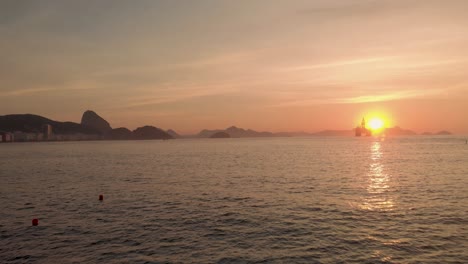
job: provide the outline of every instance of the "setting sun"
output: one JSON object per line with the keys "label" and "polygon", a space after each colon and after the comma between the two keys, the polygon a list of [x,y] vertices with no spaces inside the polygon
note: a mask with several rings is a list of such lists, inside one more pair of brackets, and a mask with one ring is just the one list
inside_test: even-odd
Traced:
{"label": "setting sun", "polygon": [[373,131],[378,130],[379,130],[383,128],[384,126],[384,121],[382,119],[378,118],[372,118],[369,122],[368,124],[370,129],[375,130]]}
{"label": "setting sun", "polygon": [[[170,1],[166,0],[122,1],[0,0],[0,183],[0,205],[0,262],[87,263],[138,262],[261,263],[374,263],[378,262],[439,263],[468,263],[468,0],[336,0],[238,1],[224,0]],[[74,234],[52,236],[58,230]]]}

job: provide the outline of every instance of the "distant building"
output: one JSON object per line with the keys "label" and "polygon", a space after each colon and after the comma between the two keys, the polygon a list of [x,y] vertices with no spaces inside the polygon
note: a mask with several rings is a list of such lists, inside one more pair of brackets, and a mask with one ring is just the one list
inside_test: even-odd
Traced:
{"label": "distant building", "polygon": [[22,142],[26,141],[26,133],[20,132],[21,131],[17,131],[13,133],[15,142]]}
{"label": "distant building", "polygon": [[53,133],[53,129],[51,125],[50,124],[46,124],[45,126],[44,124],[42,128],[43,140],[51,140],[52,138]]}
{"label": "distant building", "polygon": [[23,142],[38,141],[38,135],[40,135],[41,134],[33,133],[27,133],[19,131],[17,131],[13,133],[14,140],[11,141],[19,142]]}
{"label": "distant building", "polygon": [[361,122],[361,125],[356,127],[355,132],[355,136],[359,137],[363,135],[367,136],[371,136],[372,135],[372,131],[371,130],[366,128],[366,122],[364,118],[363,118]]}
{"label": "distant building", "polygon": [[13,134],[8,132],[0,132],[0,142],[3,143],[9,142],[13,142],[14,140]]}
{"label": "distant building", "polygon": [[41,133],[36,133],[36,141],[44,141],[44,135]]}

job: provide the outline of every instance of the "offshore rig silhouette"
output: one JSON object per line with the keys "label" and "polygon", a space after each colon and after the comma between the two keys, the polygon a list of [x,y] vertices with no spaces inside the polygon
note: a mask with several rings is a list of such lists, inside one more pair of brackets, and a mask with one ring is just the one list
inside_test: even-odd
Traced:
{"label": "offshore rig silhouette", "polygon": [[370,129],[366,128],[366,122],[364,118],[363,118],[360,126],[358,125],[355,129],[355,135],[356,137],[365,136],[372,136],[372,131]]}

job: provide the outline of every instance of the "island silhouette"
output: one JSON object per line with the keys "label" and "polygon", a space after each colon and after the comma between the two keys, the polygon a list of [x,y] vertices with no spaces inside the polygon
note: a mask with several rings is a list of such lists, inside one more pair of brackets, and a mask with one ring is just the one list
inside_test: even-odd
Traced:
{"label": "island silhouette", "polygon": [[[112,128],[109,122],[90,109],[83,113],[80,123],[70,122],[61,122],[37,115],[29,114],[16,114],[0,116],[0,142],[27,141],[55,141],[78,140],[158,140],[188,138],[231,138],[282,137],[343,136],[353,136],[356,132],[356,128],[347,130],[323,130],[315,133],[301,132],[280,132],[276,133],[264,131],[260,132],[250,129],[239,128],[235,126],[231,126],[225,129],[216,129],[212,130],[204,129],[197,134],[193,135],[181,135],[172,129],[164,130],[155,126],[147,125],[139,127],[132,131],[126,127]],[[416,132],[396,126],[392,128],[385,128],[383,134],[390,136],[406,136],[419,135]],[[444,130],[437,133],[425,132],[420,135],[450,135],[450,132]]]}
{"label": "island silhouette", "polygon": [[230,134],[229,134],[225,132],[216,132],[216,133],[210,136],[210,138],[231,138]]}

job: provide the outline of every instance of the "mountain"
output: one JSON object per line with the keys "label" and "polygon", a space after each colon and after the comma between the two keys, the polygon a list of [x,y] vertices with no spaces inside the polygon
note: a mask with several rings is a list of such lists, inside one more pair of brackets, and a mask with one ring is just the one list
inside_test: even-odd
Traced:
{"label": "mountain", "polygon": [[112,129],[111,131],[107,133],[106,138],[106,139],[117,140],[129,140],[133,138],[133,133],[129,129],[122,127],[120,128]]}
{"label": "mountain", "polygon": [[309,137],[315,135],[312,133],[301,131],[297,131],[299,132],[280,132],[274,133],[275,136],[280,137]]}
{"label": "mountain", "polygon": [[42,133],[44,125],[51,125],[52,127],[53,134],[60,135],[69,135],[80,134],[93,135],[101,139],[119,140],[142,139],[170,139],[175,138],[161,129],[151,126],[146,126],[138,128],[132,132],[128,129],[123,127],[112,129],[108,122],[92,111],[86,111],[83,115],[82,124],[71,122],[61,122],[52,120],[41,116],[29,114],[19,114],[0,116],[0,131],[11,132],[38,133]]}
{"label": "mountain", "polygon": [[448,131],[442,130],[444,131],[440,131],[435,134],[436,135],[452,135],[452,133]]}
{"label": "mountain", "polygon": [[228,133],[224,132],[218,132],[210,136],[210,138],[229,138],[231,137]]}
{"label": "mountain", "polygon": [[174,138],[181,138],[182,136],[180,135],[175,131],[171,129],[167,130],[166,132]]}
{"label": "mountain", "polygon": [[273,134],[276,136],[277,137],[294,137],[295,132],[278,132]]}
{"label": "mountain", "polygon": [[234,126],[230,126],[232,127],[227,128],[225,132],[226,132],[233,137],[273,137],[274,135],[273,133],[269,132],[258,132],[250,129],[246,130],[241,128],[238,128]]}
{"label": "mountain", "polygon": [[[313,133],[303,132],[280,132],[276,133],[266,132],[259,132],[249,129],[244,129],[232,126],[223,130],[220,129],[212,130],[203,129],[196,137],[203,138],[209,138],[213,135],[220,132],[224,132],[228,134],[233,138],[254,137],[300,137],[323,136],[321,137],[330,136],[354,136],[354,132],[352,129],[348,130],[325,130]],[[403,129],[399,127],[392,128],[388,128],[385,130],[385,134],[390,135],[416,135],[416,133],[410,130]]]}
{"label": "mountain", "polygon": [[19,131],[27,133],[41,133],[44,125],[51,125],[53,128],[53,134],[74,134],[78,133],[91,135],[94,134],[99,134],[99,132],[95,129],[81,125],[81,124],[70,122],[61,122],[52,120],[41,116],[30,114],[16,114],[10,115],[0,116],[0,131],[12,132]]}
{"label": "mountain", "polygon": [[273,133],[269,132],[258,132],[250,129],[246,130],[242,128],[237,128],[236,126],[232,126],[223,130],[218,129],[216,130],[202,130],[197,136],[197,137],[204,138],[208,138],[215,134],[215,133],[222,132],[226,133],[230,135],[230,137],[236,138],[253,137],[272,137],[276,136]]}
{"label": "mountain", "polygon": [[[14,132],[18,131],[28,133],[42,133],[44,125],[51,125],[54,134],[59,135],[67,135],[80,134],[91,135],[95,138],[115,140],[146,139],[166,139],[179,138],[183,137],[171,129],[165,131],[153,126],[148,126],[140,127],[133,131],[123,127],[112,129],[108,122],[93,111],[89,110],[83,113],[81,124],[70,122],[61,122],[52,120],[41,116],[30,114],[16,114],[0,116],[0,131],[10,132]],[[224,129],[209,130],[205,129],[201,131],[196,135],[185,136],[195,138],[226,137],[226,134],[234,138],[257,137],[297,137],[320,136],[354,136],[353,130],[325,130],[313,133],[303,132],[281,132],[277,133],[265,132],[260,132],[250,129],[239,128],[235,126]],[[401,128],[397,126],[392,128],[386,128],[383,133],[389,136],[395,136],[418,135],[413,131]],[[425,132],[421,135],[452,135],[449,131],[442,130],[436,133]]]}
{"label": "mountain", "polygon": [[392,128],[386,128],[385,130],[385,134],[389,136],[395,136],[412,135],[417,135],[417,133],[413,131],[405,129],[403,129],[397,126],[396,126]]}
{"label": "mountain", "polygon": [[158,128],[151,126],[143,126],[145,127],[140,127],[133,131],[133,139],[141,140],[158,139],[174,139],[171,135],[164,131]]}
{"label": "mountain", "polygon": [[325,130],[311,134],[314,136],[353,136],[354,134],[353,130]]}
{"label": "mountain", "polygon": [[207,138],[211,137],[213,134],[223,131],[221,130],[210,130],[204,129],[198,133],[195,137],[203,138]]}
{"label": "mountain", "polygon": [[452,133],[448,131],[442,130],[444,131],[440,131],[436,133],[426,132],[420,134],[422,135],[432,135],[436,136],[441,135],[452,135]]}
{"label": "mountain", "polygon": [[110,132],[112,129],[109,123],[93,111],[89,110],[88,110],[83,113],[83,115],[81,121],[81,125],[91,128],[98,131],[102,134],[106,134]]}

